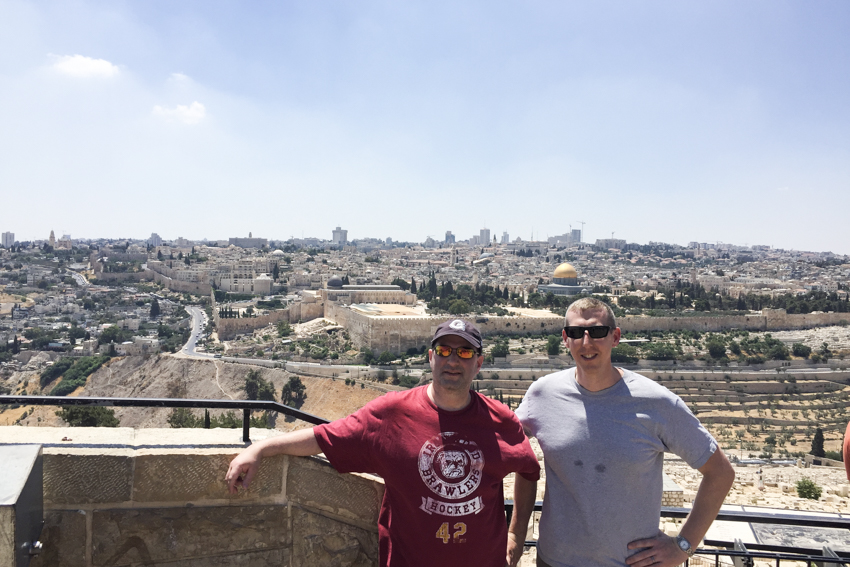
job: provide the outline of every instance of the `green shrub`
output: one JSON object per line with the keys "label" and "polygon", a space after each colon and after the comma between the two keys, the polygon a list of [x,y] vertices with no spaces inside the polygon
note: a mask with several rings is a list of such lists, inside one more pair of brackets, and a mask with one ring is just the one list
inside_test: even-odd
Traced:
{"label": "green shrub", "polygon": [[115,417],[114,412],[111,408],[90,406],[69,406],[55,412],[57,416],[64,420],[70,427],[118,427],[120,421]]}
{"label": "green shrub", "polygon": [[75,363],[75,359],[70,357],[66,357],[58,360],[52,365],[44,369],[40,375],[40,385],[42,389],[48,384],[66,372]]}
{"label": "green shrub", "polygon": [[51,391],[49,395],[54,396],[64,396],[85,385],[87,377],[98,369],[104,363],[109,360],[109,356],[96,356],[92,357],[82,357],[76,360],[70,368],[64,372],[62,380]]}
{"label": "green shrub", "polygon": [[796,489],[799,497],[808,499],[817,500],[821,497],[822,491],[821,487],[816,484],[815,482],[808,478],[803,478],[796,483]]}
{"label": "green shrub", "polygon": [[402,387],[410,389],[418,385],[419,379],[413,376],[404,375],[399,378],[399,383]]}

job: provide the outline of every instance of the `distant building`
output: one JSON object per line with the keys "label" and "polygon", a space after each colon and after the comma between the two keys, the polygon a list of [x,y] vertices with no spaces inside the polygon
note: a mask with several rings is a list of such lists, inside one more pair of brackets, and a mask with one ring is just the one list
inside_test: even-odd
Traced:
{"label": "distant building", "polygon": [[70,234],[64,234],[60,240],[56,244],[56,248],[69,250],[72,249],[72,242]]}
{"label": "distant building", "polygon": [[243,248],[262,248],[268,245],[267,239],[263,238],[253,238],[251,232],[249,232],[249,236],[246,238],[234,237],[236,238],[229,238],[229,245],[232,245]]}
{"label": "distant building", "polygon": [[53,230],[51,230],[49,237],[48,243],[51,248],[55,247],[56,243],[55,235]]}
{"label": "distant building", "polygon": [[446,231],[444,243],[447,244],[455,244],[456,240],[455,235],[453,235],[451,231]]}
{"label": "distant building", "polygon": [[501,244],[505,245],[510,243],[509,242],[509,235],[507,231],[504,231],[502,236],[501,239]]}
{"label": "distant building", "polygon": [[582,286],[578,285],[577,270],[570,263],[561,263],[555,270],[553,274],[553,283],[548,285],[539,285],[537,291],[542,294],[551,293],[555,295],[568,296],[576,295],[588,291]]}
{"label": "distant building", "polygon": [[622,239],[617,239],[612,238],[608,239],[597,239],[595,245],[600,248],[605,249],[623,249],[626,245],[626,241]]}
{"label": "distant building", "polygon": [[155,247],[163,246],[162,245],[162,240],[160,236],[156,233],[152,233],[150,237],[147,242],[150,246]]}
{"label": "distant building", "polygon": [[347,244],[347,230],[343,229],[338,225],[332,232],[332,243],[335,245],[339,245],[341,246]]}
{"label": "distant building", "polygon": [[490,236],[490,230],[487,228],[481,228],[479,236],[479,244],[487,246],[491,243]]}
{"label": "distant building", "polygon": [[15,237],[14,233],[10,232],[3,232],[2,235],[2,247],[9,249],[13,246],[15,241]]}
{"label": "distant building", "polygon": [[193,241],[191,241],[183,237],[179,237],[174,241],[174,246],[182,248],[187,248],[185,247],[193,246]]}

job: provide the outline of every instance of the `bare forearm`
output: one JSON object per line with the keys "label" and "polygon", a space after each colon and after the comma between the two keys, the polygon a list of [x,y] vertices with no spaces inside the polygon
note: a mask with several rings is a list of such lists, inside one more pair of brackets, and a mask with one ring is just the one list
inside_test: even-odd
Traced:
{"label": "bare forearm", "polygon": [[700,471],[704,475],[698,491],[691,511],[679,534],[689,542],[695,548],[703,538],[717,515],[734,481],[735,475],[734,470],[719,448]]}
{"label": "bare forearm", "polygon": [[537,488],[537,481],[529,481],[518,473],[515,475],[514,490],[514,508],[509,529],[509,532],[520,536],[525,539],[528,524],[535,505]]}
{"label": "bare forearm", "polygon": [[280,454],[299,456],[303,456],[314,455],[322,452],[312,428],[309,428],[288,433],[260,441],[252,445],[249,449],[255,451],[258,456],[262,458]]}

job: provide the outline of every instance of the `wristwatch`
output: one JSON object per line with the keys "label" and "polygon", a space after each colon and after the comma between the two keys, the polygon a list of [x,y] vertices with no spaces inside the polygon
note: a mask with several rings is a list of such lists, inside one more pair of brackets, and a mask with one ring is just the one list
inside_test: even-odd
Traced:
{"label": "wristwatch", "polygon": [[688,555],[689,558],[693,556],[695,551],[687,539],[686,539],[680,535],[675,537],[676,541],[679,548]]}

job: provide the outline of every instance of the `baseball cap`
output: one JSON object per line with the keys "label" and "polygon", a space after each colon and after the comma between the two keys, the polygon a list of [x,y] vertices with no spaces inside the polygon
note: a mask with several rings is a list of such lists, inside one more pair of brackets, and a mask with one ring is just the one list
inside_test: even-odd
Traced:
{"label": "baseball cap", "polygon": [[430,345],[433,346],[439,338],[448,335],[455,335],[464,339],[480,352],[482,348],[482,339],[480,331],[475,325],[468,321],[461,319],[454,319],[442,323],[438,326]]}

